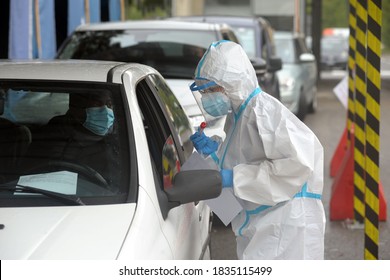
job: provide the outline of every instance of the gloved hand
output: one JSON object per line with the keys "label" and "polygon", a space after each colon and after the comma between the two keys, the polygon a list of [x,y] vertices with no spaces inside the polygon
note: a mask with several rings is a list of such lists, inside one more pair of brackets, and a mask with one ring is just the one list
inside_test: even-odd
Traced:
{"label": "gloved hand", "polygon": [[225,188],[233,187],[233,170],[229,169],[221,169],[220,172],[222,179],[222,187]]}
{"label": "gloved hand", "polygon": [[194,134],[190,136],[190,140],[192,141],[195,148],[198,152],[204,154],[204,155],[208,155],[214,152],[218,149],[218,143],[207,136],[202,132],[195,132]]}

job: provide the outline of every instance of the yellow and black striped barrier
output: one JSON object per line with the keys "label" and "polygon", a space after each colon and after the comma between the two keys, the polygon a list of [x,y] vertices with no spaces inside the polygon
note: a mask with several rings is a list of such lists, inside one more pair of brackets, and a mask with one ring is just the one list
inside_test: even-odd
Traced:
{"label": "yellow and black striped barrier", "polygon": [[380,139],[379,135],[380,127],[380,102],[381,80],[380,72],[381,48],[382,0],[349,0],[350,9],[349,20],[350,39],[349,43],[348,78],[348,107],[347,122],[348,140],[347,149],[332,186],[332,194],[330,202],[330,220],[344,220],[353,218],[355,225],[364,225],[365,233],[365,244],[364,253],[365,259],[378,259],[379,235],[379,221],[386,221],[387,211],[387,205],[380,180],[379,167]]}
{"label": "yellow and black striped barrier", "polygon": [[353,135],[353,129],[355,120],[354,115],[355,117],[355,108],[354,104],[355,96],[355,82],[354,84],[355,76],[355,64],[356,42],[356,0],[349,0],[349,49],[348,54],[349,52],[348,63],[348,100],[347,123],[347,137],[348,143],[347,141],[348,148],[351,144],[351,138]]}
{"label": "yellow and black striped barrier", "polygon": [[367,26],[367,0],[357,0],[356,9],[356,65],[355,88],[355,109],[355,120],[354,129],[355,133],[354,152],[354,196],[353,200],[354,204],[354,220],[359,223],[364,223],[364,205],[365,183],[365,146],[366,142],[365,135],[366,113],[366,44],[367,38],[366,34]]}
{"label": "yellow and black striped barrier", "polygon": [[379,228],[379,181],[380,183],[379,164],[380,138],[379,136],[380,118],[380,102],[381,80],[380,74],[381,56],[381,35],[382,15],[381,0],[369,0],[367,8],[368,13],[367,28],[367,83],[366,106],[366,174],[365,205],[365,249],[364,253],[365,259],[378,259]]}

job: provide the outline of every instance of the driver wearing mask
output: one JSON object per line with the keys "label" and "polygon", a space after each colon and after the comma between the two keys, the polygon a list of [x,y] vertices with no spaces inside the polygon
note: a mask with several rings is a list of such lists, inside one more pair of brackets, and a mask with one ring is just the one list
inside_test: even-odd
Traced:
{"label": "driver wearing mask", "polygon": [[41,162],[43,167],[48,161],[53,160],[70,162],[90,167],[96,171],[109,181],[111,171],[114,167],[110,164],[113,157],[111,148],[105,138],[113,131],[114,117],[111,100],[108,94],[100,94],[71,94],[69,98],[69,108],[66,114],[54,117],[44,126],[34,131],[32,141],[26,157],[30,167],[34,170],[44,172],[57,171],[59,170],[38,170]]}

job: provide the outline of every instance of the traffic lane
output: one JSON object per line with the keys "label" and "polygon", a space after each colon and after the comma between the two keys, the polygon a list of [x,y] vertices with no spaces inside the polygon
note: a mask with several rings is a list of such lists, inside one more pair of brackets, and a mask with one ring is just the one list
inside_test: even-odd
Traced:
{"label": "traffic lane", "polygon": [[[351,229],[347,221],[329,221],[329,207],[333,178],[329,176],[330,168],[330,161],[339,142],[346,125],[346,111],[333,92],[333,88],[337,85],[340,79],[333,79],[320,80],[318,87],[318,109],[316,113],[307,115],[305,122],[316,134],[324,147],[324,184],[323,201],[327,219],[325,238],[325,259],[329,260],[346,259],[364,259],[364,229]],[[237,259],[235,237],[229,224],[226,228],[216,217],[212,230],[211,249],[212,259],[217,259],[221,260],[230,259]],[[390,135],[390,124],[382,121],[380,126],[381,146],[380,156],[381,176],[381,182],[383,186],[387,203],[390,199],[390,172],[385,172],[390,166],[390,147],[389,143]],[[388,222],[381,222],[379,228],[380,232],[379,255],[379,259],[390,259],[390,231]],[[390,79],[382,80],[381,105],[381,120],[389,120],[390,118],[390,110],[385,108],[390,108]],[[387,217],[389,217],[389,206],[387,209]]]}

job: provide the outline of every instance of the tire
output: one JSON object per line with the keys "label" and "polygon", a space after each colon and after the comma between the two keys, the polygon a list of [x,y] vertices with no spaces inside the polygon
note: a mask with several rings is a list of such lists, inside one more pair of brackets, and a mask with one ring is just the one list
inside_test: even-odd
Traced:
{"label": "tire", "polygon": [[307,113],[307,106],[305,97],[303,91],[301,90],[299,98],[298,107],[297,117],[302,121],[304,121],[305,118]]}
{"label": "tire", "polygon": [[317,92],[317,88],[315,88],[315,89],[312,101],[310,103],[308,106],[308,113],[310,113],[311,114],[316,112],[318,107]]}

